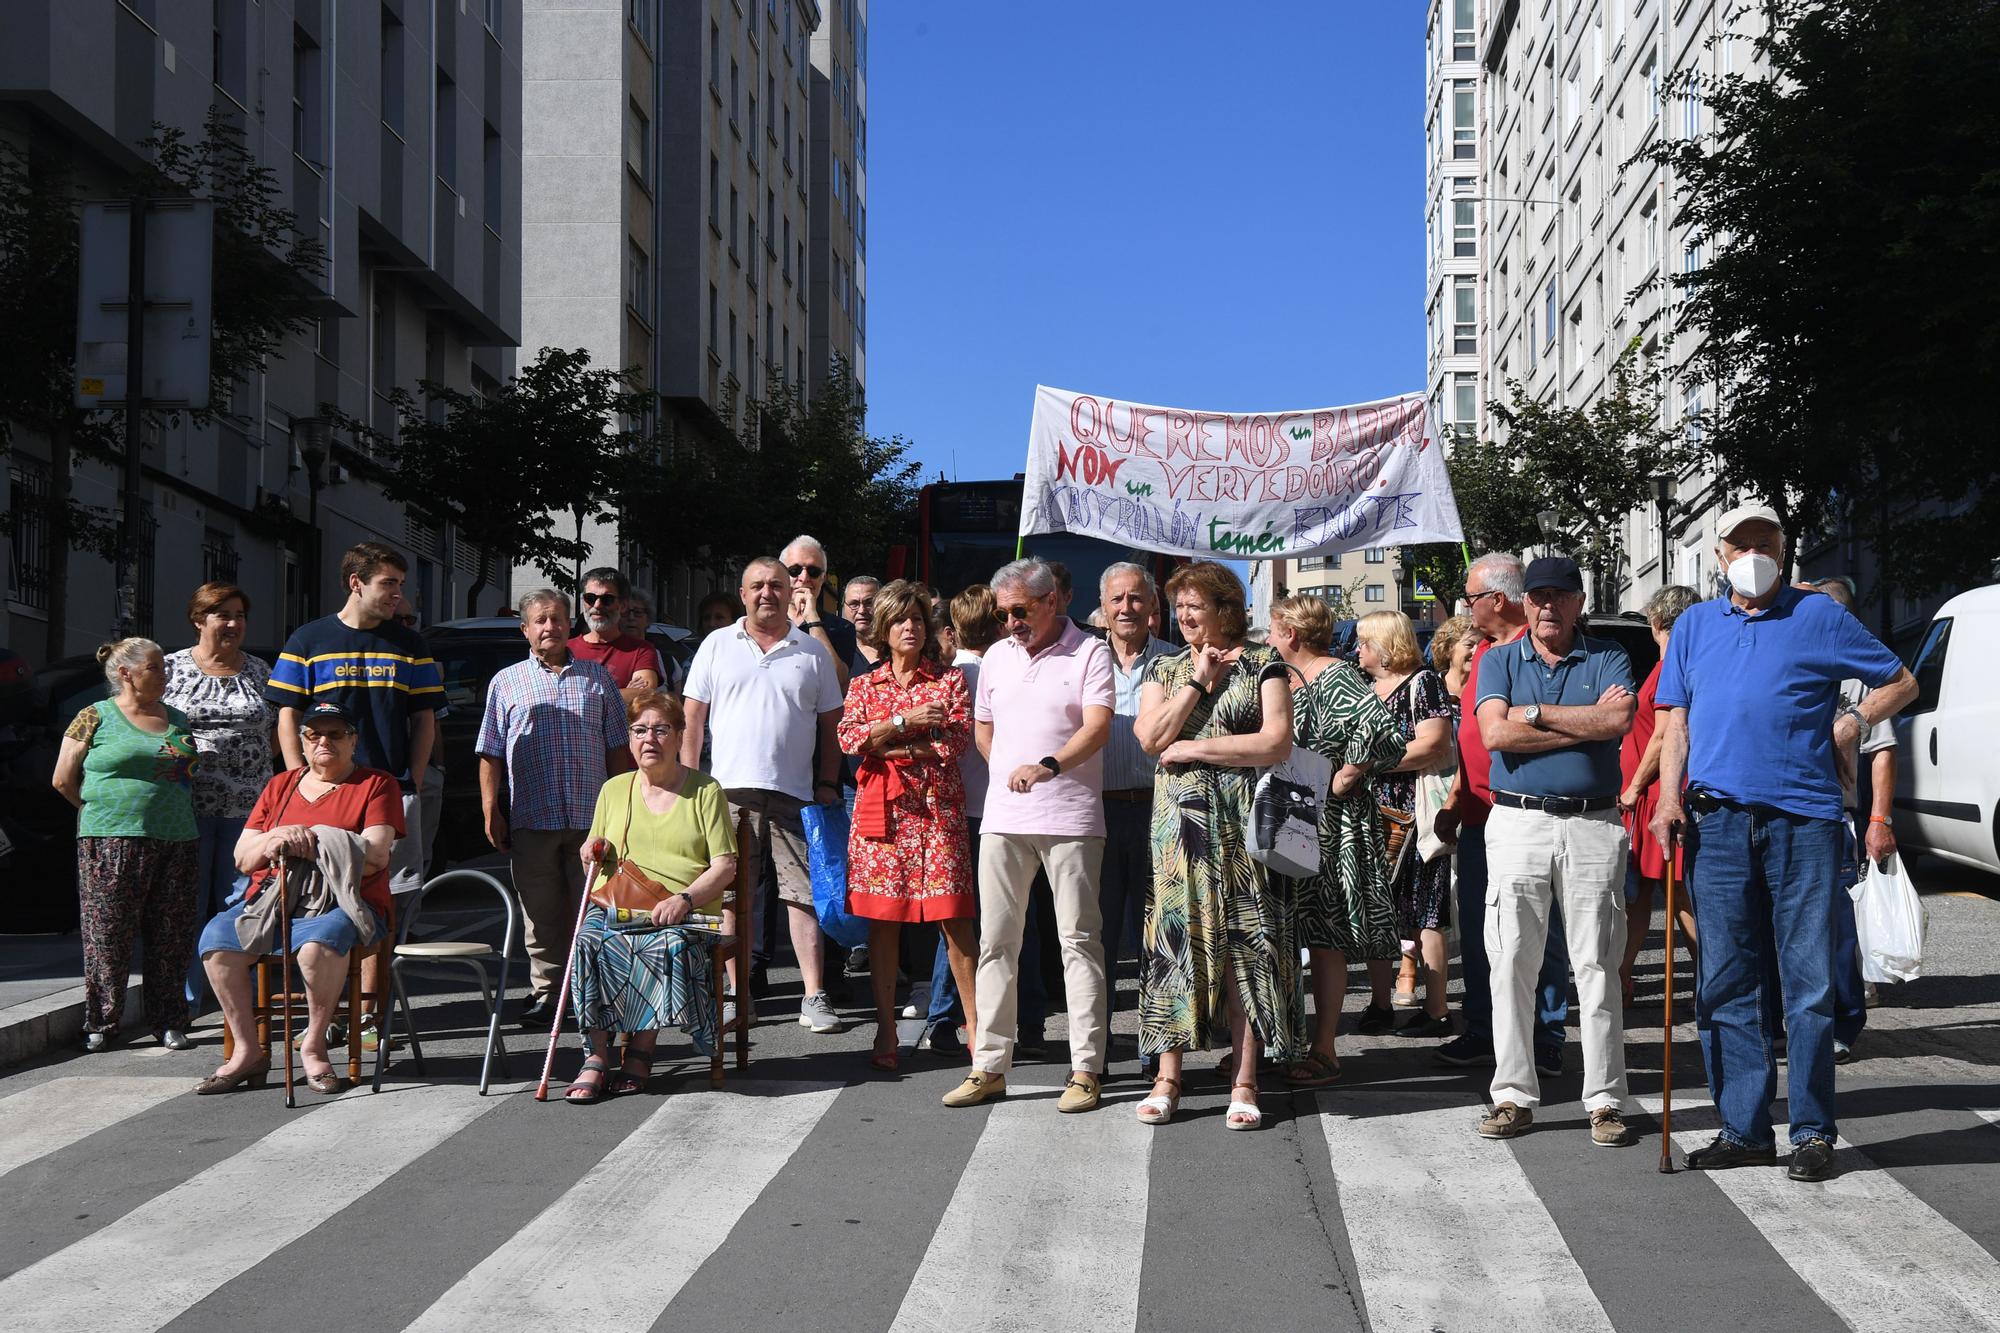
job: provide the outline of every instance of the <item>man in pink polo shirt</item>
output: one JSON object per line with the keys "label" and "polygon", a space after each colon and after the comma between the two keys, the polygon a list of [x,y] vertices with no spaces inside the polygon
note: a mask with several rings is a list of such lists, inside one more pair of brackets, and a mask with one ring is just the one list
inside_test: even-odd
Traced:
{"label": "man in pink polo shirt", "polygon": [[1115,697],[1110,655],[1104,643],[1080,630],[1063,614],[1058,582],[1046,562],[1027,558],[1001,568],[991,583],[1008,637],[991,646],[982,662],[974,710],[976,745],[989,764],[990,781],[981,824],[979,859],[981,938],[975,988],[976,1033],[972,1073],[942,1100],[948,1106],[971,1106],[1004,1095],[1016,1037],[1020,949],[1029,893],[1039,867],[1051,883],[1064,965],[1072,1070],[1057,1107],[1067,1114],[1098,1106],[1107,1035],[1107,984],[1100,936],[1099,877],[1105,839],[1102,750],[1109,736]]}

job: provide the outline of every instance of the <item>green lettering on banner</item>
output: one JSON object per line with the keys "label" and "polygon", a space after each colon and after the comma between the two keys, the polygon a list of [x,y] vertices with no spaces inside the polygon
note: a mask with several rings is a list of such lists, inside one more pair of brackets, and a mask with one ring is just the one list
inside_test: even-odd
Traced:
{"label": "green lettering on banner", "polygon": [[1272,529],[1274,525],[1268,521],[1262,533],[1236,532],[1228,530],[1223,519],[1210,519],[1208,526],[1209,549],[1214,552],[1238,555],[1262,555],[1282,552],[1286,549],[1284,539]]}

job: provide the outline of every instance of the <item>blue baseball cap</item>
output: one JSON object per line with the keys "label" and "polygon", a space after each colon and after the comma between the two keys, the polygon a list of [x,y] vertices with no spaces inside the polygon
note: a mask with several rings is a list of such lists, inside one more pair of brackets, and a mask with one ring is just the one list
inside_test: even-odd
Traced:
{"label": "blue baseball cap", "polygon": [[323,725],[329,722],[345,723],[350,729],[358,729],[358,724],[353,713],[342,704],[329,700],[314,701],[305,711],[300,725],[305,729]]}

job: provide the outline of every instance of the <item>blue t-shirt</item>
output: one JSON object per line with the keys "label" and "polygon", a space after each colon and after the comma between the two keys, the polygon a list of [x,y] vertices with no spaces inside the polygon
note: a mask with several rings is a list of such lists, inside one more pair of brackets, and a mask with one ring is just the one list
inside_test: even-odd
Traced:
{"label": "blue t-shirt", "polygon": [[[1496,697],[1514,705],[1582,707],[1596,704],[1605,689],[1614,684],[1635,689],[1628,654],[1613,641],[1578,635],[1569,654],[1551,667],[1536,652],[1531,634],[1523,634],[1513,643],[1497,644],[1483,654],[1479,668],[1475,708]],[[1594,798],[1615,797],[1621,788],[1618,738],[1576,744],[1532,755],[1492,751],[1491,788],[1525,795]]]}
{"label": "blue t-shirt", "polygon": [[[441,674],[422,639],[414,631],[390,621],[367,630],[351,628],[333,614],[299,627],[274,663],[264,697],[276,706],[303,709],[316,699],[338,702],[355,713],[358,733],[355,763],[391,774],[407,787],[410,781],[408,721],[415,712],[443,710],[445,703]],[[433,763],[442,758],[434,745]]]}
{"label": "blue t-shirt", "polygon": [[1899,675],[1902,662],[1832,598],[1787,587],[1763,612],[1747,613],[1726,596],[1695,605],[1675,621],[1657,687],[1657,707],[1686,709],[1689,738],[1688,781],[1733,802],[1770,806],[1799,816],[1839,820],[1844,812],[1831,733],[1841,682],[1852,677],[1875,689]]}

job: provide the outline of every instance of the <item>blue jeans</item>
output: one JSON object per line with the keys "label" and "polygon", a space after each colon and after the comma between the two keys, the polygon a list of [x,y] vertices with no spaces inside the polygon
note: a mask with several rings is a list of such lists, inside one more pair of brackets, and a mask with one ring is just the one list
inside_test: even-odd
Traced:
{"label": "blue jeans", "polygon": [[1693,819],[1688,845],[1697,924],[1703,946],[1698,953],[1697,1015],[1705,1026],[1699,1037],[1723,1139],[1754,1150],[1775,1146],[1771,1108],[1777,1092],[1772,1003],[1766,973],[1769,958],[1776,956],[1788,1042],[1787,1092],[1791,1143],[1835,1137],[1833,1052],[1834,1022],[1833,961],[1842,837],[1840,823],[1762,807],[1728,804]]}
{"label": "blue jeans", "polygon": [[[197,870],[194,891],[194,914],[196,920],[205,923],[217,915],[247,887],[247,877],[239,874],[234,863],[234,849],[247,821],[243,818],[197,816]],[[191,1006],[199,1006],[207,995],[208,987],[201,957],[197,951],[185,980],[184,995]]]}
{"label": "blue jeans", "polygon": [[1862,975],[1855,921],[1855,905],[1848,891],[1859,882],[1864,871],[1863,854],[1851,821],[1842,821],[1843,848],[1839,870],[1835,880],[1836,890],[1833,917],[1833,939],[1834,1037],[1836,1041],[1851,1048],[1857,1041],[1866,1023],[1865,983]]}
{"label": "blue jeans", "polygon": [[[1484,944],[1485,896],[1488,877],[1484,823],[1460,828],[1455,868],[1462,979],[1466,987],[1462,1007],[1466,1036],[1482,1042],[1492,1041],[1491,971]],[[1537,1050],[1564,1045],[1567,1016],[1570,960],[1560,909],[1552,902],[1543,962],[1537,978],[1538,1011],[1533,1040]]]}
{"label": "blue jeans", "polygon": [[1100,877],[1100,906],[1102,917],[1102,938],[1107,984],[1113,987],[1113,1008],[1115,1004],[1115,980],[1119,961],[1129,950],[1136,958],[1145,903],[1152,882],[1151,805],[1107,800],[1105,804],[1107,835]]}

